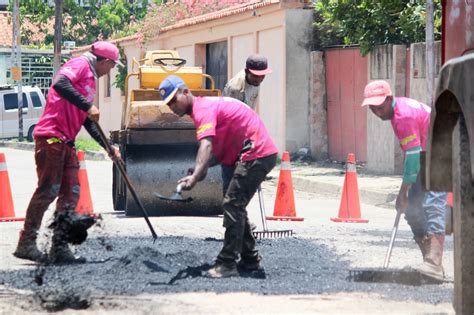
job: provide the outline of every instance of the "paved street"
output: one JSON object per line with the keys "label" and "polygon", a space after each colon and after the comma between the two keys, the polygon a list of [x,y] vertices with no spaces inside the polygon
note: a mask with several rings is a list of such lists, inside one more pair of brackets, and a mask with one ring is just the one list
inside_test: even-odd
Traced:
{"label": "paved street", "polygon": [[[304,222],[268,222],[269,229],[294,229],[295,235],[292,239],[264,240],[258,242],[266,272],[266,279],[247,278],[211,279],[200,277],[181,279],[170,285],[166,285],[179,270],[212,262],[222,245],[222,217],[152,217],[151,221],[160,238],[154,245],[143,218],[127,218],[112,209],[111,190],[111,161],[87,161],[87,168],[95,211],[104,217],[102,224],[91,229],[87,241],[75,250],[91,262],[80,266],[37,266],[15,258],[11,254],[15,248],[22,222],[0,223],[0,314],[39,312],[61,309],[61,303],[84,309],[88,314],[119,313],[149,314],[154,313],[174,314],[179,313],[224,313],[228,314],[259,313],[454,313],[451,304],[453,283],[452,238],[448,236],[444,261],[448,281],[441,285],[410,286],[397,284],[355,283],[347,279],[349,268],[382,268],[395,214],[391,209],[362,204],[362,216],[369,220],[369,224],[348,224],[331,222],[330,218],[338,215],[339,199],[302,191],[295,191],[297,215],[305,218]],[[27,204],[35,187],[36,178],[32,152],[1,148],[6,157],[17,216],[24,216]],[[402,220],[391,260],[391,268],[416,267],[421,261],[421,255],[413,240],[408,225]],[[268,214],[272,213],[276,188],[274,183],[264,183],[264,193]],[[248,209],[251,220],[261,229],[258,201],[255,197]],[[44,221],[40,242],[42,249],[47,246],[47,224],[51,215],[49,210]],[[37,280],[40,275],[41,285]]]}

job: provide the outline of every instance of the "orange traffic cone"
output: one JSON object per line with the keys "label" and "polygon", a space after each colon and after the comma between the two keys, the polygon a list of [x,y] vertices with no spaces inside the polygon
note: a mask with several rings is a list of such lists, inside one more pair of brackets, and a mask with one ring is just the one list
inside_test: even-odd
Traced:
{"label": "orange traffic cone", "polygon": [[331,221],[338,222],[364,223],[368,223],[369,220],[365,219],[361,219],[360,205],[358,187],[357,181],[356,164],[355,156],[353,153],[349,153],[347,158],[346,171],[343,189],[339,211],[338,218],[331,218]]}
{"label": "orange traffic cone", "polygon": [[80,197],[77,205],[75,211],[79,214],[89,215],[93,215],[93,209],[88,178],[86,167],[85,159],[85,155],[84,151],[79,150],[77,154],[80,166],[78,176],[80,187]]}
{"label": "orange traffic cone", "polygon": [[6,161],[4,153],[0,153],[0,222],[19,221],[24,221],[26,218],[19,218],[15,217],[13,201],[10,184],[7,167]]}
{"label": "orange traffic cone", "polygon": [[454,197],[452,192],[448,192],[447,197],[447,206],[451,207],[452,209],[454,205]]}
{"label": "orange traffic cone", "polygon": [[295,205],[293,188],[292,181],[290,160],[289,157],[289,153],[285,151],[282,157],[281,167],[277,192],[274,208],[274,212],[273,216],[267,216],[266,219],[269,220],[302,221],[305,219],[300,217],[296,217]]}

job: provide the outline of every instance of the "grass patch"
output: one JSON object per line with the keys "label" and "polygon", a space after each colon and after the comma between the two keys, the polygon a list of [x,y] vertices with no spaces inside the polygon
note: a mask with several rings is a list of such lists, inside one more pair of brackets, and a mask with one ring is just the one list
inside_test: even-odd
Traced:
{"label": "grass patch", "polygon": [[88,151],[98,152],[102,150],[102,148],[95,140],[91,139],[85,139],[77,138],[75,141],[75,145],[77,150]]}

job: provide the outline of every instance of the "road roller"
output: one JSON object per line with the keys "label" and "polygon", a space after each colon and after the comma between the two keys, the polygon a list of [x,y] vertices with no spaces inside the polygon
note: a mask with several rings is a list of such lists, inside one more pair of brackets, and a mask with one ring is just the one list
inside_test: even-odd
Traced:
{"label": "road roller", "polygon": [[[190,116],[178,117],[163,103],[158,90],[160,83],[169,75],[176,75],[182,78],[194,96],[220,96],[220,90],[216,89],[213,78],[203,72],[203,68],[185,66],[186,61],[180,58],[177,51],[146,51],[144,58],[139,60],[133,59],[131,72],[127,75],[125,83],[125,100],[123,106],[120,130],[111,130],[111,142],[119,147],[125,166],[126,172],[139,198],[149,215],[153,216],[180,215],[184,216],[217,215],[222,213],[222,201],[223,197],[221,172],[220,167],[210,168],[205,180],[199,183],[190,191],[182,191],[183,196],[190,202],[179,202],[161,199],[159,195],[173,195],[177,187],[177,181],[188,174],[188,170],[194,166],[198,147],[195,126]],[[127,216],[142,216],[141,211],[126,186],[118,170],[113,166],[113,202],[115,210],[124,210]],[[129,90],[132,80],[138,80],[138,88]],[[210,88],[206,88],[207,79],[211,83]]]}

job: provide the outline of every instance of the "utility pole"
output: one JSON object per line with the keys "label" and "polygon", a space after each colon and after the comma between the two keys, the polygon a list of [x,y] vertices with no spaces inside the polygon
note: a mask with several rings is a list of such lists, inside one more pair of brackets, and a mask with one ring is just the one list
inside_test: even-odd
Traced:
{"label": "utility pole", "polygon": [[53,73],[53,77],[55,76],[61,65],[61,59],[62,37],[62,22],[63,4],[63,0],[55,0],[55,15],[54,38],[54,58]]}
{"label": "utility pole", "polygon": [[434,7],[433,0],[427,0],[426,7],[426,56],[426,72],[427,94],[427,105],[432,106],[434,105],[435,72],[434,44]]}
{"label": "utility pole", "polygon": [[19,137],[19,141],[23,141],[23,113],[22,80],[21,57],[21,40],[20,31],[19,8],[19,0],[13,0],[13,10],[12,15],[13,25],[13,29],[12,33],[13,37],[12,41],[11,70],[12,80],[16,81],[17,85],[18,99],[18,115]]}

